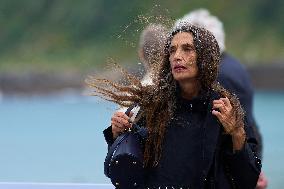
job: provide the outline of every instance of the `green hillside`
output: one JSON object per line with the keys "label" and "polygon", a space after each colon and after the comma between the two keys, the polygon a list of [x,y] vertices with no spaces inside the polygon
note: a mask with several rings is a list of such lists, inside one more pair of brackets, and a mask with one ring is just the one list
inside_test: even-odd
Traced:
{"label": "green hillside", "polygon": [[[0,71],[39,71],[84,71],[101,67],[105,64],[107,58],[112,56],[117,62],[129,64],[137,61],[136,52],[136,44],[140,31],[148,21],[161,21],[167,23],[171,20],[178,18],[191,10],[202,7],[207,8],[224,22],[227,38],[227,49],[244,62],[251,64],[258,63],[270,63],[276,61],[282,61],[284,57],[284,21],[284,3],[280,0],[252,0],[248,1],[202,0],[148,1],[128,0],[42,0],[0,0]],[[163,14],[163,20],[158,16]]]}

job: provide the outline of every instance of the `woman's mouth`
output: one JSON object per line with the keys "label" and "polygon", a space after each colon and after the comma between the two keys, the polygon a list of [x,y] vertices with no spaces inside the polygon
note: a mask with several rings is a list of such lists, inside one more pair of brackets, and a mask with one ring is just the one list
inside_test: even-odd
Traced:
{"label": "woman's mouth", "polygon": [[185,66],[181,65],[176,65],[173,67],[174,71],[179,72],[183,71],[187,69]]}

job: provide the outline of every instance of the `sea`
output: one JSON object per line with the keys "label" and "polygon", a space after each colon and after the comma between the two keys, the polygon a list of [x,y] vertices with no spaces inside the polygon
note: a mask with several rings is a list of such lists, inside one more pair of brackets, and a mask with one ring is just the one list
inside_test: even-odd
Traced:
{"label": "sea", "polygon": [[[103,164],[107,151],[107,145],[103,136],[103,130],[110,125],[110,118],[113,113],[119,106],[105,101],[93,96],[83,95],[75,93],[66,92],[59,95],[37,96],[28,96],[20,97],[18,96],[8,97],[0,99],[0,189],[49,188],[77,188],[105,188],[113,188],[108,178],[104,175],[103,168]],[[264,147],[263,162],[263,172],[267,176],[269,183],[269,189],[276,189],[284,187],[284,91],[256,91],[254,101],[254,113],[261,133],[263,138]]]}

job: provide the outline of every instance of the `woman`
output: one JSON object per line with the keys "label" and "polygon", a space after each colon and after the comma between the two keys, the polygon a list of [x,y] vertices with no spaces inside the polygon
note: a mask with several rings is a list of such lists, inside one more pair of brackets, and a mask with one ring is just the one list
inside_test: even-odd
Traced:
{"label": "woman", "polygon": [[[255,155],[256,142],[250,131],[250,127],[245,124],[243,111],[237,98],[228,92],[216,82],[217,73],[220,56],[219,47],[213,35],[206,30],[184,22],[170,34],[165,50],[165,56],[153,85],[144,87],[129,76],[130,81],[136,84],[136,87],[119,86],[111,82],[105,82],[112,85],[113,89],[107,89],[103,87],[98,87],[98,83],[92,84],[97,93],[105,95],[107,99],[114,101],[121,105],[126,105],[126,102],[138,103],[143,111],[140,124],[148,129],[149,134],[145,144],[144,156],[145,178],[145,188],[220,188],[224,189],[235,188],[242,188],[249,189],[255,187],[261,167],[260,161]],[[111,126],[104,131],[107,142],[111,144],[116,137],[127,128],[131,127],[128,116],[121,112],[116,112],[111,119]],[[123,95],[124,91],[130,92],[129,98]]]}

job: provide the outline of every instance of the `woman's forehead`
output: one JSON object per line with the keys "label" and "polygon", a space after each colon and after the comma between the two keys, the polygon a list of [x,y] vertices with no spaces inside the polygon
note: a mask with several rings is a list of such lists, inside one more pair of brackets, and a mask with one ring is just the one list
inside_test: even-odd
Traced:
{"label": "woman's forehead", "polygon": [[171,46],[181,44],[193,44],[193,35],[191,33],[187,32],[178,32],[178,33],[174,35],[171,41]]}

